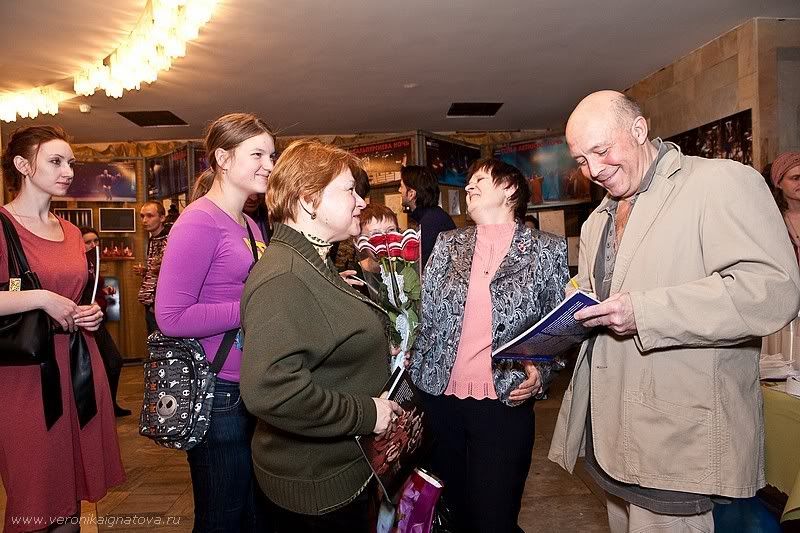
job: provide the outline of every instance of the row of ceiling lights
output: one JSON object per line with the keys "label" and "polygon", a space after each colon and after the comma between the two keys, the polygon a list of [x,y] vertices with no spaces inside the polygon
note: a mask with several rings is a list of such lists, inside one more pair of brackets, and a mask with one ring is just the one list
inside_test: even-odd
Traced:
{"label": "row of ceiling lights", "polygon": [[169,70],[174,59],[185,55],[187,42],[197,38],[201,27],[210,20],[217,0],[149,0],[144,13],[134,29],[120,46],[106,58],[81,70],[74,78],[74,94],[64,93],[48,86],[12,93],[0,94],[0,121],[13,122],[18,118],[34,118],[40,114],[57,114],[59,102],[78,95],[89,96],[101,88],[109,97],[120,98],[126,90],[140,89],[142,83],[153,83],[157,78],[159,72]]}

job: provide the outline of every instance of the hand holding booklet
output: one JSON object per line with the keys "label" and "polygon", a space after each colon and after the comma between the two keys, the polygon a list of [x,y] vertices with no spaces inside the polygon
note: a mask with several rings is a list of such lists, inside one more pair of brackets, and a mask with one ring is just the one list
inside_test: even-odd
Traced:
{"label": "hand holding booklet", "polygon": [[574,315],[577,311],[599,303],[597,299],[582,291],[578,290],[573,293],[539,321],[522,332],[517,337],[493,350],[492,355],[494,359],[506,359],[542,362],[552,361],[555,356],[586,339],[591,332],[591,328],[584,327],[581,322],[574,319]]}
{"label": "hand holding booklet", "polygon": [[424,414],[422,402],[417,390],[404,366],[400,365],[393,372],[383,391],[388,393],[387,398],[398,403],[403,410],[402,414],[395,417],[386,431],[379,435],[371,435],[357,436],[356,440],[381,486],[388,501],[395,503],[400,488],[417,464],[423,437],[423,420]]}

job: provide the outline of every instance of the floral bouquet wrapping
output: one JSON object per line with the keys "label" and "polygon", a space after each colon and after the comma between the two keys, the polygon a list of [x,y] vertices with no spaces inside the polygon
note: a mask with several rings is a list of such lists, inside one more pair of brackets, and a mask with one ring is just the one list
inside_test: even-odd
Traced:
{"label": "floral bouquet wrapping", "polygon": [[369,254],[379,263],[381,274],[381,289],[379,293],[379,302],[389,315],[393,328],[391,341],[402,350],[395,360],[394,368],[404,357],[413,344],[419,323],[421,288],[418,264],[420,256],[420,237],[417,231],[409,229],[402,233],[390,232],[359,237],[356,244],[359,251]]}

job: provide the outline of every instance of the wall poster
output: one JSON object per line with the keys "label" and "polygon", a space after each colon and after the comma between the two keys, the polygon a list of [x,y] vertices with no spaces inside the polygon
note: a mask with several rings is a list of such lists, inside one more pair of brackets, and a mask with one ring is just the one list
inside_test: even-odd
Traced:
{"label": "wall poster", "polygon": [[531,203],[535,205],[550,202],[590,201],[590,182],[582,175],[570,153],[564,136],[556,136],[511,144],[494,149],[494,156],[518,168],[529,181],[532,194]]}
{"label": "wall poster", "polygon": [[147,159],[145,165],[146,171],[147,199],[158,199],[169,198],[189,191],[190,187],[190,171],[189,164],[190,158],[188,145],[169,153]]}
{"label": "wall poster", "polygon": [[362,159],[366,171],[369,176],[370,186],[377,186],[397,183],[400,179],[400,171],[402,167],[414,163],[413,148],[415,140],[412,136],[407,138],[391,139],[371,144],[344,148]]}
{"label": "wall poster", "polygon": [[458,143],[441,137],[425,134],[424,144],[425,148],[425,165],[431,169],[437,177],[440,184],[464,188],[467,182],[467,172],[470,165],[481,157],[481,150],[479,146]]}
{"label": "wall poster", "polygon": [[59,208],[54,208],[53,210],[54,214],[70,222],[79,228],[84,227],[94,227],[93,210],[90,208],[79,208],[75,209]]}
{"label": "wall poster", "polygon": [[708,158],[719,158],[735,160],[743,164],[752,166],[752,114],[750,109],[735,114],[671,137],[664,140],[673,142],[679,146],[683,154]]}
{"label": "wall poster", "polygon": [[71,201],[136,202],[136,160],[121,160],[108,162],[91,162],[77,161],[74,166],[74,177],[66,195],[58,200]]}

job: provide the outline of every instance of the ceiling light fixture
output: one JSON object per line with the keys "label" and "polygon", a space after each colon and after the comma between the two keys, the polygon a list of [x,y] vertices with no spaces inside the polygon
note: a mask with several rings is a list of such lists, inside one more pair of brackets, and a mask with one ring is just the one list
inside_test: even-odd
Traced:
{"label": "ceiling light fixture", "polygon": [[[120,46],[108,56],[81,70],[73,79],[75,94],[86,96],[94,94],[97,89],[103,89],[108,97],[120,98],[125,90],[140,89],[142,83],[152,83],[157,79],[159,71],[168,71],[174,58],[185,56],[187,42],[197,38],[200,30],[211,18],[217,0],[149,0],[142,16],[134,29]],[[34,118],[41,114],[58,114],[58,103],[73,96],[49,86],[42,86],[24,91],[0,94],[0,121],[12,122],[19,118]]]}
{"label": "ceiling light fixture", "polygon": [[64,94],[50,87],[38,87],[31,90],[4,94],[0,94],[0,120],[7,122],[12,122],[16,120],[17,116],[21,118],[35,118],[40,114],[46,114],[55,115],[58,111],[59,102],[64,99]]}
{"label": "ceiling light fixture", "polygon": [[120,98],[125,90],[140,89],[142,83],[152,83],[157,79],[159,71],[169,71],[173,59],[185,56],[187,42],[198,37],[200,28],[209,21],[212,15],[216,0],[149,0],[144,14],[125,42],[107,57],[93,65],[83,69],[74,79],[74,89],[77,94],[87,96],[94,94],[97,89],[103,89],[108,97]]}

